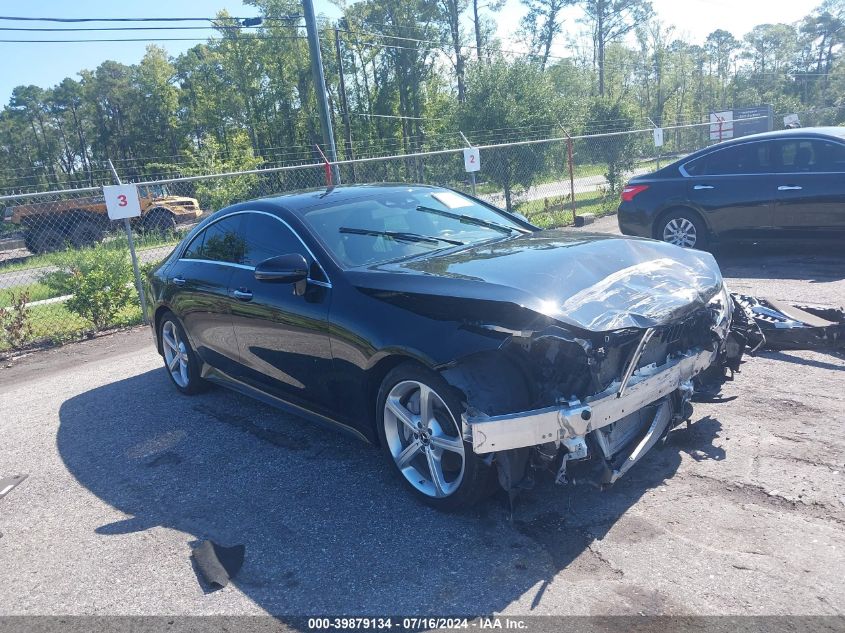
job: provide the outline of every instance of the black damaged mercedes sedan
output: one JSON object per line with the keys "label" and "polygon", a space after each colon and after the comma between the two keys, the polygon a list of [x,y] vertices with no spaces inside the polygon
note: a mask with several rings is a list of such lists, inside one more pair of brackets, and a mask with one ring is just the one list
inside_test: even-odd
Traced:
{"label": "black damaged mercedes sedan", "polygon": [[451,189],[412,185],[343,186],[251,201],[220,210],[196,226],[146,281],[147,315],[170,379],[180,392],[191,395],[215,382],[380,445],[406,486],[423,501],[443,509],[456,509],[478,500],[498,485],[512,492],[544,470],[562,484],[577,477],[608,485],[620,477],[677,424],[689,417],[694,390],[708,388],[738,363],[744,347],[731,300],[713,256],[653,240],[552,230],[542,231],[518,217]]}

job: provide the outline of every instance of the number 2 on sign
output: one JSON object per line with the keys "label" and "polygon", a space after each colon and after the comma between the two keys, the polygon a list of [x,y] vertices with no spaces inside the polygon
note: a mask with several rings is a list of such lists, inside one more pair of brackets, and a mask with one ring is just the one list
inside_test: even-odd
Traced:
{"label": "number 2 on sign", "polygon": [[121,194],[117,196],[118,200],[118,206],[123,207],[127,206],[128,203],[127,196],[123,194]]}
{"label": "number 2 on sign", "polygon": [[476,158],[474,154],[472,154],[471,156],[470,154],[469,160],[470,164],[475,164],[476,160]]}

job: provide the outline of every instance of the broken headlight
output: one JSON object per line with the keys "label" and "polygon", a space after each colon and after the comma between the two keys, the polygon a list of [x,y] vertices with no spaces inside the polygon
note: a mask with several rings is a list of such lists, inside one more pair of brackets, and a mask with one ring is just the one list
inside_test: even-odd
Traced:
{"label": "broken headlight", "polygon": [[720,291],[709,301],[708,306],[714,316],[714,324],[713,329],[719,331],[726,330],[730,322],[730,316],[732,312],[732,301],[730,295],[726,286],[723,281]]}

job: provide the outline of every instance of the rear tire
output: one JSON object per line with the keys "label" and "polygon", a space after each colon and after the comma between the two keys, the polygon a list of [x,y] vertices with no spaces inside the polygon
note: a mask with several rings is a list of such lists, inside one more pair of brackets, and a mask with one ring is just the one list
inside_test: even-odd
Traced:
{"label": "rear tire", "polygon": [[182,394],[191,395],[200,393],[208,388],[208,384],[200,375],[201,364],[196,353],[192,348],[181,323],[173,313],[168,313],[162,318],[159,328],[159,336],[166,372],[174,385]]}
{"label": "rear tire", "polygon": [[31,252],[35,254],[47,253],[61,250],[66,247],[68,240],[66,235],[60,231],[56,229],[45,227],[30,227],[27,231],[24,239],[26,247]]}
{"label": "rear tire", "polygon": [[387,458],[405,484],[418,499],[437,510],[452,511],[469,507],[491,493],[490,481],[495,479],[494,470],[473,452],[472,445],[463,440],[461,430],[462,405],[454,390],[440,375],[410,361],[398,366],[387,374],[378,393],[376,417],[379,439]]}
{"label": "rear tire", "polygon": [[96,244],[103,240],[104,234],[104,228],[102,224],[90,219],[83,219],[75,223],[70,233],[71,242],[78,248],[82,248]]}
{"label": "rear tire", "polygon": [[686,248],[693,248],[701,250],[706,250],[708,243],[708,238],[706,226],[695,212],[685,209],[679,209],[666,215],[661,219],[656,228],[656,238],[669,243]]}

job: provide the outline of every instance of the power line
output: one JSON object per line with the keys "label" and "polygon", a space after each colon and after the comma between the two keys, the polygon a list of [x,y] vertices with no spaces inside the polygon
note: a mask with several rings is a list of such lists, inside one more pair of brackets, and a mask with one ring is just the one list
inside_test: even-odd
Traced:
{"label": "power line", "polygon": [[[150,42],[173,41],[216,42],[231,41],[221,38],[161,37],[163,38],[101,38],[67,39],[58,40],[50,39],[0,39],[0,43],[76,43],[113,42]],[[260,36],[249,34],[249,37],[243,39],[256,40],[303,40],[308,39],[304,36]]]}
{"label": "power line", "polygon": [[161,26],[139,27],[58,27],[54,28],[48,27],[35,27],[31,28],[21,27],[0,27],[0,31],[46,32],[80,32],[103,31],[146,31],[169,30],[197,30],[257,28],[261,25],[244,26],[242,25],[236,25],[216,24],[218,25],[200,26]]}
{"label": "power line", "polygon": [[[96,22],[168,22],[191,21],[214,21],[219,19],[244,20],[251,20],[255,17],[244,17],[224,16],[223,18],[215,17],[150,17],[130,18],[126,17],[122,18],[72,18],[38,17],[0,16],[0,20],[19,21],[41,21],[67,23]],[[298,20],[305,17],[302,15],[290,15],[286,16],[277,16],[273,17],[263,16],[260,18],[265,21],[283,21]]]}

